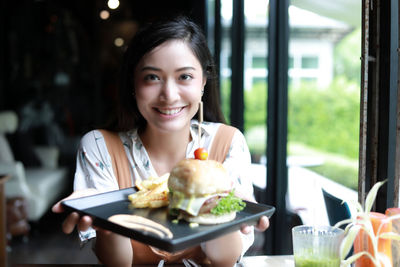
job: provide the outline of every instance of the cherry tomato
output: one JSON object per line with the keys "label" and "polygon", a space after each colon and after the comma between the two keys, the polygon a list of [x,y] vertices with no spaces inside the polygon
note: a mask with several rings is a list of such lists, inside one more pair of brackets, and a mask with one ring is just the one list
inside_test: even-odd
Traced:
{"label": "cherry tomato", "polygon": [[208,153],[206,149],[202,148],[197,148],[199,149],[196,149],[194,153],[195,157],[195,159],[203,160],[207,160],[208,157]]}

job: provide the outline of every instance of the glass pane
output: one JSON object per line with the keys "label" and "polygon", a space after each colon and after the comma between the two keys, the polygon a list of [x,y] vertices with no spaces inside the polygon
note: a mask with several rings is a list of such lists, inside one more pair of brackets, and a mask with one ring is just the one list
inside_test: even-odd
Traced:
{"label": "glass pane", "polygon": [[208,46],[212,55],[216,54],[215,53],[214,49],[215,47],[215,42],[214,38],[215,30],[215,15],[214,17],[215,11],[215,0],[207,0],[207,5],[206,3],[207,9],[207,38]]}
{"label": "glass pane", "polygon": [[[254,0],[250,1],[244,1],[245,23],[245,40],[244,63],[244,102],[245,106],[244,113],[244,134],[251,153],[252,160],[251,173],[252,174],[248,176],[253,178],[254,192],[256,199],[260,201],[266,187],[266,169],[265,165],[266,161],[266,120],[267,98],[267,23],[268,1],[264,0]],[[266,254],[260,250],[264,241],[264,233],[256,233],[254,245],[248,250],[247,255],[255,255]]]}
{"label": "glass pane", "polygon": [[222,110],[227,121],[229,124],[230,114],[231,85],[231,37],[230,33],[232,25],[232,0],[221,0],[222,38],[221,42],[220,63],[220,78],[221,94],[221,98]]}
{"label": "glass pane", "polygon": [[[244,116],[245,124],[245,135],[252,157],[253,164],[265,163],[266,145],[266,114],[267,92],[267,23],[268,1],[262,0],[253,0],[251,1],[244,1],[245,7],[245,43],[244,90],[245,112]],[[255,183],[265,183],[266,175],[264,171],[254,173]]]}
{"label": "glass pane", "polygon": [[[289,7],[290,29],[289,56],[288,148],[288,204],[291,209],[298,210],[304,224],[334,224],[329,219],[324,200],[322,189],[334,196],[344,200],[357,200],[358,170],[360,76],[361,34],[360,25],[355,25],[347,21],[342,15],[341,9],[345,10],[346,6],[337,5],[337,15],[333,10],[327,11],[330,5],[319,2],[313,6],[313,12],[293,5]],[[352,11],[361,13],[361,9]],[[308,190],[306,195],[302,189]]]}

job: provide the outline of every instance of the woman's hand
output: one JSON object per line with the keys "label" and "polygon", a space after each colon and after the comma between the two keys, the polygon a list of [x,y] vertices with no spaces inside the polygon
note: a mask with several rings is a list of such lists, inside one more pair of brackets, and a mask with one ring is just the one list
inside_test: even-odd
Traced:
{"label": "woman's hand", "polygon": [[[264,216],[261,216],[259,220],[257,225],[255,226],[256,230],[262,232],[266,230],[269,226],[269,221],[268,217]],[[252,230],[250,226],[246,225],[244,225],[241,227],[241,231],[243,234],[247,234]]]}
{"label": "woman's hand", "polygon": [[[268,217],[264,216],[261,216],[256,226],[255,227],[257,231],[264,232],[269,226],[269,221]],[[242,194],[238,194],[236,191],[235,194],[238,197],[250,202],[257,203],[254,198],[250,198]],[[242,233],[244,234],[248,234],[252,229],[253,228],[247,225],[242,225],[241,230]]]}
{"label": "woman's hand", "polygon": [[[93,221],[91,217],[89,216],[82,216],[82,217],[76,212],[71,212],[64,221],[62,225],[62,229],[64,233],[68,234],[72,232],[76,226],[79,231],[85,231],[90,227],[92,226]],[[72,199],[86,196],[93,195],[97,193],[100,193],[95,189],[85,189],[87,190],[76,191],[72,193],[72,194],[56,203],[52,208],[52,211],[56,213],[60,213],[64,212],[64,210],[61,204],[61,202],[68,199]]]}
{"label": "woman's hand", "polygon": [[[109,231],[92,226],[94,220],[89,216],[81,216],[76,212],[71,212],[64,221],[62,227],[64,233],[68,234],[72,232],[76,226],[79,231],[84,231],[91,227],[95,228],[97,239],[95,249],[96,255],[101,262],[107,266],[132,266],[133,252],[129,238],[115,234]],[[64,212],[61,202],[68,199],[72,199],[92,195],[99,193],[99,191],[92,189],[86,189],[88,190],[76,191],[69,196],[61,200],[52,207],[52,211],[56,213]]]}

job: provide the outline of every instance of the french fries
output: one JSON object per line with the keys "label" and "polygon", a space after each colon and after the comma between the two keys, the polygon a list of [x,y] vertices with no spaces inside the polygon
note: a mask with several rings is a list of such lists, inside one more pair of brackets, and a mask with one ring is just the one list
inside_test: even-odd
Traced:
{"label": "french fries", "polygon": [[128,198],[131,202],[133,207],[138,208],[156,208],[166,206],[168,205],[168,193],[169,193],[167,181],[168,181],[169,173],[167,173],[159,177],[150,177],[147,179],[136,183],[136,187],[140,190],[137,192],[129,195]]}

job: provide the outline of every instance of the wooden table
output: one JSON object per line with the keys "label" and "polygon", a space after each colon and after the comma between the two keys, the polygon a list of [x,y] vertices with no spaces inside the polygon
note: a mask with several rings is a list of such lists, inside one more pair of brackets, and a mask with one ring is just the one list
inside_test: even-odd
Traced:
{"label": "wooden table", "polygon": [[254,256],[244,257],[242,260],[243,265],[246,267],[256,267],[254,266],[261,267],[294,267],[294,259],[292,255],[282,255],[278,256]]}
{"label": "wooden table", "polygon": [[4,188],[4,183],[11,177],[4,175],[0,175],[0,239],[1,237],[0,244],[0,266],[7,266],[7,248],[6,229],[6,204]]}

